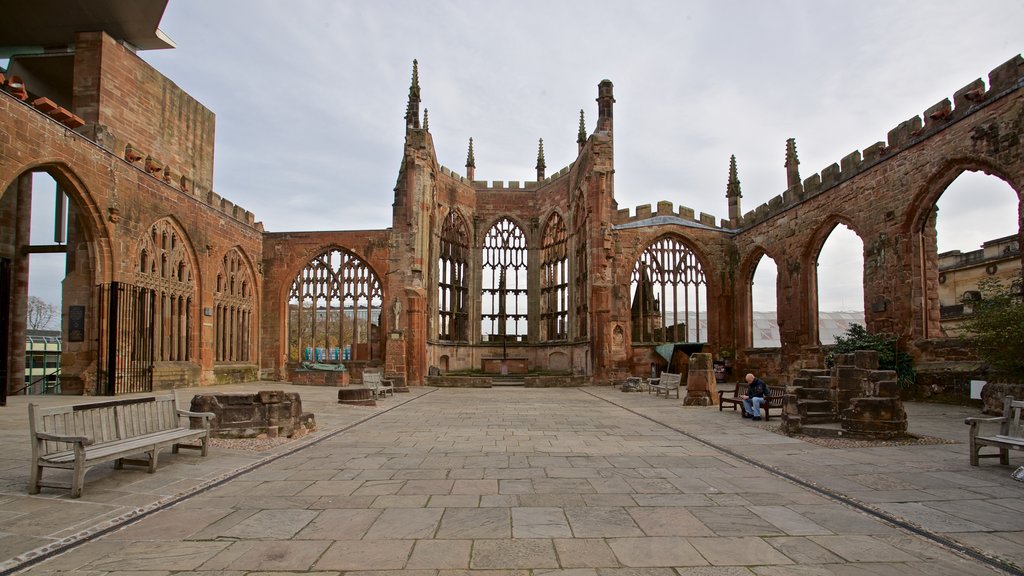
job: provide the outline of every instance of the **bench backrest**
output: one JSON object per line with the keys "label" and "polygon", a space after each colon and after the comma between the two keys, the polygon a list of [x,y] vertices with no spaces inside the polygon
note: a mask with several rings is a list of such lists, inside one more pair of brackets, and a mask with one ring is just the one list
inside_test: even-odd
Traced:
{"label": "bench backrest", "polygon": [[[166,395],[124,399],[102,402],[43,408],[34,404],[29,405],[30,432],[40,432],[62,435],[85,436],[93,439],[94,444],[124,439],[180,427],[175,395]],[[47,441],[42,443],[42,455],[70,450],[74,447],[70,443]]]}
{"label": "bench backrest", "polygon": [[364,371],[362,376],[363,380],[363,385],[373,390],[378,389],[382,383],[382,376],[380,372],[373,371],[375,372]]}
{"label": "bench backrest", "polygon": [[664,386],[668,389],[674,389],[679,387],[681,382],[681,374],[666,372],[662,372],[660,378],[660,385]]}
{"label": "bench backrest", "polygon": [[777,386],[768,386],[768,393],[766,396],[768,406],[773,407],[782,407],[783,397],[785,394],[785,387]]}
{"label": "bench backrest", "polygon": [[1024,438],[1024,423],[1021,418],[1024,407],[1024,400],[1014,400],[1012,396],[1006,396],[1004,399],[1004,420],[1001,426],[1000,435],[1018,438]]}

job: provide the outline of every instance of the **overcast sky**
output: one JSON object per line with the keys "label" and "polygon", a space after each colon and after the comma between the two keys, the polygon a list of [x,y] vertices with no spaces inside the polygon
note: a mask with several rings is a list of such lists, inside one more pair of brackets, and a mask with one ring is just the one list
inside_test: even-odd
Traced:
{"label": "overcast sky", "polygon": [[[886,1],[608,2],[596,1],[434,2],[412,1],[346,2],[327,0],[171,0],[160,27],[178,46],[173,50],[140,52],[142,57],[216,114],[215,192],[253,212],[269,231],[387,228],[403,144],[404,116],[413,58],[419,59],[422,96],[440,163],[464,174],[468,138],[474,137],[477,180],[534,180],[538,138],[543,138],[549,175],[575,159],[579,109],[584,109],[588,134],[595,128],[597,84],[606,77],[615,83],[615,194],[621,209],[666,200],[723,218],[727,213],[725,194],[730,154],[736,154],[746,213],[785,190],[785,140],[795,137],[804,179],[848,154],[885,138],[888,130],[924,110],[1023,50],[1024,1]],[[1016,202],[1011,189],[993,178],[980,178],[964,191],[942,197],[940,222],[956,233],[940,233],[940,250],[977,248],[983,240],[1016,232]],[[837,280],[835,289],[821,296],[821,310],[861,309],[862,298],[837,287],[850,281]],[[836,259],[858,288],[860,247],[855,240]],[[960,194],[978,212],[972,224],[955,222]]]}

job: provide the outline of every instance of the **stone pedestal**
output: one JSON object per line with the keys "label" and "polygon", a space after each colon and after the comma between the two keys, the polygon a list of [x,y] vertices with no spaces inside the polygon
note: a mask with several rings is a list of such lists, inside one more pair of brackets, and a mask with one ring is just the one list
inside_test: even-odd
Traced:
{"label": "stone pedestal", "polygon": [[711,406],[717,404],[718,400],[717,386],[711,354],[705,353],[695,353],[690,356],[687,378],[687,393],[683,403],[687,406]]}
{"label": "stone pedestal", "polygon": [[[191,410],[197,412],[210,412],[215,415],[211,422],[211,436],[219,438],[250,438],[265,435],[269,437],[285,436],[290,437],[300,436],[316,429],[314,414],[302,412],[301,400],[298,393],[286,393],[282,391],[262,391],[255,394],[237,393],[226,394],[222,393],[195,395],[191,403]],[[192,428],[201,427],[199,419],[193,419]]]}
{"label": "stone pedestal", "polygon": [[338,389],[338,402],[344,404],[362,406],[377,406],[376,402],[372,395],[370,389],[360,386],[350,386]]}
{"label": "stone pedestal", "polygon": [[403,333],[398,331],[393,331],[388,334],[384,366],[384,378],[392,380],[395,392],[409,392],[406,376],[406,341]]}

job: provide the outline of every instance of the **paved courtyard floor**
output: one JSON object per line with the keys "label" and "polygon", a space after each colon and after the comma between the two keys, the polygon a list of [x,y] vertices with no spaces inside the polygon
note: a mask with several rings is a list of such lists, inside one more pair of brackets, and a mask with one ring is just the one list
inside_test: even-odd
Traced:
{"label": "paved courtyard floor", "polygon": [[[336,390],[261,383],[215,390],[280,389],[299,392],[321,427],[317,433],[262,453],[215,447],[206,459],[192,453],[164,456],[156,474],[100,466],[89,473],[82,499],[48,488],[39,496],[26,495],[29,455],[25,398],[12,398],[0,417],[0,570],[33,574],[261,574],[299,572],[361,576],[516,576],[562,574],[566,576],[901,575],[1000,574],[973,554],[993,558],[1012,574],[1024,565],[1024,485],[1008,476],[1024,459],[1013,454],[1009,468],[987,460],[979,467],[968,466],[964,417],[978,412],[968,408],[909,403],[912,432],[956,440],[956,444],[829,448],[772,433],[728,410],[681,407],[681,401],[606,389],[414,389],[367,408],[337,405]],[[921,536],[921,531],[956,544],[960,552]],[[58,555],[44,551],[79,542]],[[43,398],[50,405],[81,399]],[[195,390],[178,390],[179,399],[191,398]]]}

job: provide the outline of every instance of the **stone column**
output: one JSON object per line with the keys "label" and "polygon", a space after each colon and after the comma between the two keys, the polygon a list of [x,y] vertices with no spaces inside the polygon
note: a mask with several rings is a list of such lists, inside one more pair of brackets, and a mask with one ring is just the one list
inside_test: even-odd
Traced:
{"label": "stone column", "polygon": [[687,394],[684,402],[684,406],[711,406],[718,404],[718,394],[712,359],[712,355],[708,353],[694,353],[690,357],[687,379]]}

